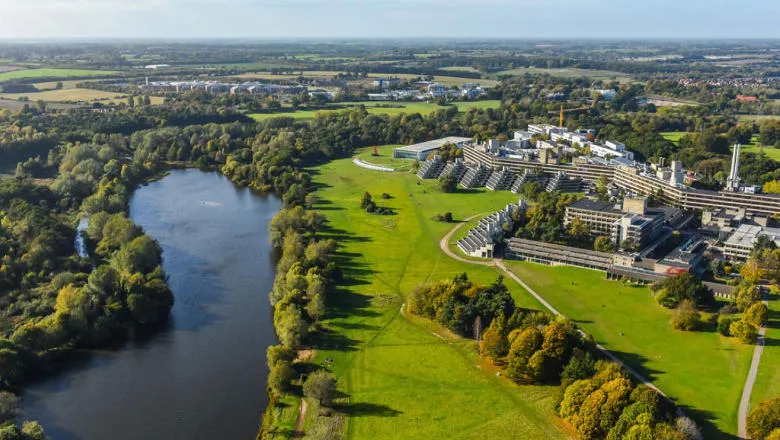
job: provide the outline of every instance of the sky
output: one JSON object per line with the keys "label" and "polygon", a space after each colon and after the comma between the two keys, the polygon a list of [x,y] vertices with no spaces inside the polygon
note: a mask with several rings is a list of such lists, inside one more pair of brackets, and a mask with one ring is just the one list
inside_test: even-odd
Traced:
{"label": "sky", "polygon": [[101,38],[394,38],[413,37],[502,38],[679,39],[780,38],[780,1],[775,0],[83,0],[0,0],[0,39]]}

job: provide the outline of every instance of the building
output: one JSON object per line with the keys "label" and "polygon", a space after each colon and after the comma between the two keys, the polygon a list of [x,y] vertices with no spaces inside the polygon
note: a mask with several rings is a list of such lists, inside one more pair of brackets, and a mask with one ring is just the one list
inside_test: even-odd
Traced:
{"label": "building", "polygon": [[616,95],[617,93],[615,90],[611,89],[592,89],[590,90],[592,93],[596,93],[602,96],[605,100],[609,100],[613,99]]}
{"label": "building", "polygon": [[400,84],[400,79],[397,77],[385,77],[379,78],[374,79],[373,84],[374,88],[383,89],[388,88]]}
{"label": "building", "polygon": [[740,184],[739,172],[741,144],[736,144],[733,149],[733,152],[729,176],[726,182],[726,190],[735,192],[739,190]]}
{"label": "building", "polygon": [[480,220],[475,228],[471,229],[464,238],[460,240],[456,243],[460,250],[466,254],[474,257],[487,258],[493,258],[496,244],[503,241],[505,231],[504,226],[506,225],[511,228],[515,212],[527,210],[528,205],[521,198],[517,204],[509,204],[503,209],[494,213],[487,217]]}
{"label": "building", "polygon": [[437,98],[446,97],[447,93],[447,88],[445,85],[437,83],[429,84],[427,88],[429,95],[433,98]]}
{"label": "building", "polygon": [[748,258],[753,249],[755,242],[759,236],[764,235],[768,237],[774,241],[776,245],[780,247],[780,228],[770,228],[757,225],[741,224],[725,242],[723,251],[724,255],[730,258],[744,260]]}
{"label": "building", "polygon": [[[622,208],[611,202],[605,202],[586,199],[581,199],[566,207],[564,223],[568,227],[576,217],[590,226],[591,235],[612,237],[614,244],[633,243],[633,247],[637,250],[644,248],[647,244],[658,236],[662,229],[667,215],[664,210],[654,210],[647,208],[647,198],[624,198]],[[670,216],[676,217],[679,210],[668,208]]]}
{"label": "building", "polygon": [[538,134],[551,136],[553,134],[558,134],[562,133],[567,132],[567,129],[562,127],[558,127],[548,124],[529,124],[527,130],[529,132],[533,135],[534,134]]}
{"label": "building", "polygon": [[462,148],[466,143],[470,143],[472,140],[471,138],[450,136],[443,138],[397,148],[393,149],[393,158],[403,158],[414,159],[422,161],[426,159],[431,152],[438,151],[444,144],[453,144],[460,148]]}

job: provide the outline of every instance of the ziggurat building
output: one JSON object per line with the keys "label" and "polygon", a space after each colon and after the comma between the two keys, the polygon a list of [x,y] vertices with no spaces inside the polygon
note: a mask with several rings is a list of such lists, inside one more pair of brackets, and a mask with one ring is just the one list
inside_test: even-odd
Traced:
{"label": "ziggurat building", "polygon": [[763,216],[780,215],[780,195],[768,194],[754,194],[742,192],[716,191],[701,190],[679,185],[674,185],[651,174],[642,172],[638,168],[628,165],[609,165],[602,161],[594,161],[590,158],[575,158],[572,164],[547,163],[491,154],[485,151],[485,147],[478,145],[464,145],[463,152],[465,161],[474,164],[482,164],[493,169],[505,169],[520,174],[527,170],[554,175],[563,172],[574,178],[580,178],[587,181],[596,181],[603,175],[614,185],[630,194],[643,196],[656,195],[663,203],[682,208],[703,210],[744,208],[748,214]]}

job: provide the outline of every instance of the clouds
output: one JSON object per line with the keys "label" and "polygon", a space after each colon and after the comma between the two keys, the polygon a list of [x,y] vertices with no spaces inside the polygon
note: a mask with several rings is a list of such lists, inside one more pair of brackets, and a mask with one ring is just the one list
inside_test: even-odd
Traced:
{"label": "clouds", "polygon": [[726,0],[589,0],[559,0],[554,2],[539,0],[340,0],[0,0],[0,38],[103,37],[165,38],[210,37],[276,38],[293,37],[406,37],[587,38],[731,38],[735,37],[780,38],[780,28],[773,22],[780,14],[780,3],[772,0],[742,0],[739,10],[739,21],[735,20],[733,3]]}

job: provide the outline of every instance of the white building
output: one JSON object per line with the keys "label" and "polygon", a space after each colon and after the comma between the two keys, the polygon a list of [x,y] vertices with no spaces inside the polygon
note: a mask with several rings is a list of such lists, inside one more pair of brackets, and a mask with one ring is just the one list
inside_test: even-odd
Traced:
{"label": "white building", "polygon": [[780,246],[780,229],[776,228],[770,228],[754,225],[742,224],[736,230],[724,243],[724,255],[728,257],[745,260],[749,257],[756,241],[760,235],[765,235],[774,241],[776,245]]}
{"label": "white building", "polygon": [[565,127],[558,127],[548,124],[529,124],[527,129],[529,133],[536,134],[551,135],[555,133],[559,134],[564,133],[568,131]]}
{"label": "white building", "polygon": [[388,77],[384,78],[378,78],[374,79],[373,84],[375,88],[384,89],[396,85],[400,84],[400,79],[396,77]]}
{"label": "white building", "polygon": [[617,93],[615,90],[611,89],[591,89],[590,91],[594,93],[597,93],[602,96],[605,100],[609,100],[613,99],[616,95]]}
{"label": "white building", "polygon": [[433,98],[439,98],[447,96],[447,88],[444,84],[434,83],[429,85],[428,85],[427,89],[429,94]]}

